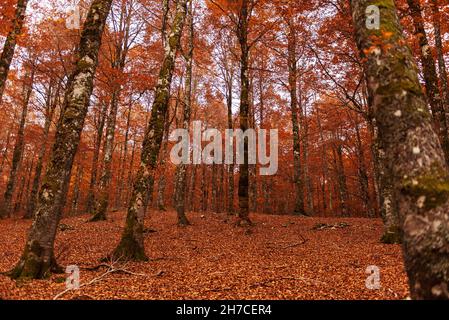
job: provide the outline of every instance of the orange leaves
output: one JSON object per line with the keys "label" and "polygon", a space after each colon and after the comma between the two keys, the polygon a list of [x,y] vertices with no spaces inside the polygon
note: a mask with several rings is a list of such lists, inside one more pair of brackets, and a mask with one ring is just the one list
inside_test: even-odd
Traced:
{"label": "orange leaves", "polygon": [[[200,214],[188,214],[193,226],[185,228],[176,227],[176,212],[152,212],[145,226],[157,231],[146,236],[146,245],[151,261],[147,263],[129,263],[127,269],[133,273],[149,275],[145,277],[123,273],[112,273],[101,280],[76,292],[63,295],[64,300],[87,295],[94,299],[404,299],[408,294],[406,277],[403,267],[400,245],[377,244],[382,231],[381,220],[320,218],[302,218],[283,216],[251,215],[256,224],[249,233],[242,229],[234,227],[231,221],[225,223],[226,215],[206,214],[203,220]],[[104,273],[106,269],[89,270],[85,268],[99,265],[98,260],[108,254],[119,237],[124,221],[124,212],[110,213],[113,220],[94,224],[84,222],[88,216],[65,219],[64,223],[75,229],[58,233],[56,251],[62,265],[74,264],[80,267],[80,283],[86,283]],[[18,285],[6,277],[0,275],[0,296],[4,299],[51,299],[65,288],[63,275],[53,275],[49,280],[28,282]],[[19,257],[29,222],[21,220],[0,221],[0,242],[4,245],[0,254],[0,271],[7,271]],[[366,269],[370,264],[380,267],[381,287],[378,291],[365,288]],[[351,224],[348,228],[339,229],[313,230],[313,226],[319,223],[335,224],[340,222]]]}

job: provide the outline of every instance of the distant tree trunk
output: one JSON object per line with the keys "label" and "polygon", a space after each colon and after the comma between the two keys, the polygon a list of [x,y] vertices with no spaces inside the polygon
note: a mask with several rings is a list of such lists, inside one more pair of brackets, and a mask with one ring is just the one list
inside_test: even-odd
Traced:
{"label": "distant tree trunk", "polygon": [[433,16],[433,21],[435,41],[435,46],[437,50],[437,55],[441,85],[443,96],[443,101],[444,111],[446,115],[446,120],[449,120],[449,91],[448,76],[445,62],[444,57],[443,45],[441,31],[441,16],[438,5],[438,0],[431,0],[431,5]]}
{"label": "distant tree trunk", "polygon": [[290,100],[293,141],[293,157],[294,162],[293,166],[294,174],[295,198],[294,215],[306,215],[304,204],[304,188],[302,176],[301,160],[300,137],[298,115],[297,76],[296,38],[296,32],[294,29],[293,23],[290,19],[288,22],[288,59],[289,81]]}
{"label": "distant tree trunk", "polygon": [[196,175],[198,166],[196,165],[192,165],[191,167],[192,169],[191,170],[189,186],[189,192],[187,193],[188,199],[188,206],[189,210],[194,211],[195,211],[195,201],[196,187],[195,189],[196,183]]}
{"label": "distant tree trunk", "polygon": [[106,120],[106,117],[109,105],[105,103],[102,107],[101,111],[99,115],[98,123],[96,133],[92,160],[90,181],[86,203],[86,212],[91,214],[94,210],[95,200],[95,190],[97,183],[98,163],[100,152],[101,144],[103,136],[103,131]]}
{"label": "distant tree trunk", "polygon": [[342,153],[343,149],[342,143],[337,135],[335,135],[336,144],[334,150],[334,157],[336,173],[337,174],[338,190],[340,199],[341,215],[344,217],[349,216],[348,207],[348,192],[345,172],[344,170],[343,157]]}
{"label": "distant tree trunk", "polygon": [[[249,54],[248,35],[249,13],[249,4],[250,0],[242,0],[239,17],[239,23],[237,29],[237,34],[241,52],[240,60],[241,76],[240,112],[239,117],[240,123],[240,128],[244,133],[248,128],[249,102],[249,78],[248,74],[249,70]],[[239,165],[239,186],[238,190],[239,202],[239,225],[251,225],[251,221],[249,218],[249,196],[248,192],[249,178],[248,147],[248,140],[244,138],[244,163]]]}
{"label": "distant tree trunk", "polygon": [[70,212],[70,216],[74,216],[78,214],[78,210],[80,194],[80,188],[81,182],[83,175],[83,167],[81,163],[79,163],[77,167],[75,178],[75,185],[74,183],[72,202]]}
{"label": "distant tree trunk", "polygon": [[369,186],[369,181],[365,161],[365,155],[362,142],[360,131],[360,126],[357,119],[355,119],[356,144],[358,165],[358,173],[360,192],[361,197],[364,210],[368,217],[374,217],[374,212],[373,208],[370,203]]}
{"label": "distant tree trunk", "polygon": [[144,247],[143,228],[146,195],[148,190],[152,189],[154,172],[156,168],[158,155],[163,136],[164,128],[164,120],[166,116],[169,104],[170,87],[175,64],[176,53],[179,45],[186,14],[188,0],[178,0],[174,19],[165,49],[164,59],[161,67],[155,92],[155,97],[151,112],[151,117],[145,132],[139,169],[134,184],[133,190],[129,204],[125,228],[120,243],[114,251],[113,256],[120,259],[143,260],[147,259]]}
{"label": "distant tree trunk", "polygon": [[47,142],[54,113],[57,103],[59,96],[59,92],[60,87],[59,85],[52,102],[52,88],[50,85],[47,96],[45,115],[45,120],[42,140],[38,155],[33,181],[26,212],[24,218],[29,219],[33,218],[33,214],[37,200],[40,182],[43,166],[44,157],[46,153],[47,149]]}
{"label": "distant tree trunk", "polygon": [[[186,72],[184,90],[183,115],[183,120],[182,127],[189,132],[190,125],[192,98],[192,72],[193,64],[194,42],[193,6],[193,0],[189,4],[186,22],[186,25],[188,29],[188,48],[185,54]],[[185,163],[180,163],[177,168],[175,187],[176,192],[175,197],[175,203],[178,219],[178,224],[182,226],[188,225],[189,222],[185,213],[186,209],[186,199],[187,177],[187,168]]]}
{"label": "distant tree trunk", "polygon": [[[443,152],[431,122],[431,117],[426,107],[426,100],[420,86],[416,66],[410,49],[406,46],[402,30],[393,0],[385,0],[380,8],[381,23],[380,30],[370,30],[366,28],[366,8],[370,5],[376,5],[379,1],[369,0],[352,0],[351,4],[355,30],[355,37],[363,63],[375,117],[379,128],[379,136],[382,146],[385,150],[385,160],[386,172],[392,179],[394,198],[398,204],[398,210],[404,233],[404,251],[405,267],[409,280],[412,299],[448,299],[449,272],[447,272],[449,263],[449,215],[449,176]],[[377,37],[382,31],[391,33],[390,37]],[[379,44],[373,39],[381,39]]]}
{"label": "distant tree trunk", "polygon": [[25,186],[30,183],[29,182],[31,175],[34,162],[34,155],[33,155],[29,158],[31,158],[28,162],[24,167],[24,171],[21,178],[21,182],[18,191],[15,202],[13,211],[14,213],[20,211],[22,208],[22,204],[24,193],[25,195],[29,187]]}
{"label": "distant tree trunk", "polygon": [[11,207],[13,194],[15,189],[18,172],[22,161],[22,157],[24,149],[24,132],[28,109],[29,101],[32,93],[32,89],[34,78],[34,66],[30,73],[27,72],[23,80],[23,87],[22,91],[23,97],[22,104],[22,111],[14,148],[12,162],[5,193],[4,194],[4,201],[0,210],[0,218],[9,217],[13,208]]}
{"label": "distant tree trunk", "polygon": [[[319,110],[319,109],[316,110],[317,118],[317,124],[319,130],[321,149],[322,176],[321,187],[322,197],[323,213],[325,214],[327,210],[326,187],[328,183],[328,163],[326,147],[325,142],[323,129],[321,123],[321,116]],[[331,200],[332,195],[330,187],[329,189],[329,196]],[[330,209],[332,210],[332,206]]]}
{"label": "distant tree trunk", "polygon": [[132,104],[130,103],[128,107],[126,127],[124,140],[123,153],[119,176],[116,197],[116,207],[122,207],[123,205],[123,198],[124,200],[123,194],[125,183],[125,169],[127,160],[128,152],[128,147],[129,135],[131,115],[132,108]]}
{"label": "distant tree trunk", "polygon": [[39,194],[38,201],[34,215],[34,221],[29,234],[22,257],[11,273],[12,278],[44,278],[51,271],[62,271],[57,265],[54,253],[54,242],[66,197],[69,179],[75,154],[77,150],[93,87],[93,82],[98,60],[98,53],[101,43],[102,34],[111,5],[112,0],[94,0],[91,5],[82,31],[76,64],[74,69],[68,80],[61,118],[56,129],[56,140],[53,146],[48,167]]}
{"label": "distant tree trunk", "polygon": [[131,157],[127,175],[127,187],[125,199],[124,204],[125,205],[128,203],[129,199],[129,195],[130,191],[133,186],[133,169],[135,154],[136,143],[134,140],[131,152]]}
{"label": "distant tree trunk", "polygon": [[111,105],[107,121],[104,148],[104,153],[103,168],[99,183],[98,191],[98,197],[95,198],[94,211],[94,215],[90,220],[91,222],[104,221],[107,219],[106,212],[109,205],[110,185],[112,177],[112,165],[115,137],[115,130],[119,99],[119,90],[115,90],[112,96]]}
{"label": "distant tree trunk", "polygon": [[300,124],[303,129],[302,131],[301,140],[303,143],[302,154],[303,152],[303,183],[305,187],[307,204],[308,208],[306,212],[308,216],[313,215],[314,210],[313,201],[312,185],[310,176],[309,171],[309,166],[308,162],[309,156],[309,127],[307,111],[307,106],[303,105],[302,96],[301,82],[298,80],[299,97],[298,110],[299,108]]}
{"label": "distant tree trunk", "polygon": [[[234,164],[232,163],[228,165],[228,191],[227,189],[228,194],[227,211],[228,215],[232,215],[235,211],[234,204]],[[233,96],[232,92],[233,86],[233,76],[232,73],[229,77],[226,88],[226,93],[227,115],[227,129],[233,129],[233,121],[232,108]]]}
{"label": "distant tree trunk", "polygon": [[11,128],[8,130],[7,135],[7,137],[4,146],[2,146],[3,151],[2,152],[2,160],[0,164],[0,176],[1,178],[4,169],[4,165],[6,160],[7,160],[7,157],[10,145],[10,139],[13,126],[11,124]]}
{"label": "distant tree trunk", "polygon": [[207,165],[203,164],[202,165],[202,173],[201,188],[202,192],[201,201],[201,211],[206,212],[208,208],[208,197],[207,178]]}
{"label": "distant tree trunk", "polygon": [[22,31],[22,27],[23,27],[28,0],[18,0],[15,12],[14,19],[12,23],[12,28],[9,32],[5,41],[2,53],[0,57],[0,103],[1,103],[11,63],[13,58],[18,37]]}
{"label": "distant tree trunk", "polygon": [[445,155],[446,162],[449,164],[449,136],[446,115],[444,111],[442,96],[440,93],[434,59],[432,53],[427,37],[423,19],[421,6],[418,0],[407,0],[410,9],[410,13],[413,20],[415,30],[415,34],[418,38],[420,47],[419,53],[423,68],[423,72],[428,100],[430,105],[436,126],[436,130],[439,136],[441,145]]}

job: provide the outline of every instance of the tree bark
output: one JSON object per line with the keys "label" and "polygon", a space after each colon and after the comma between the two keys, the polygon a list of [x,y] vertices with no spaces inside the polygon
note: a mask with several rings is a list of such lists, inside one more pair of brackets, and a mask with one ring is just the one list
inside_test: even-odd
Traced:
{"label": "tree bark", "polygon": [[28,0],[18,0],[17,3],[14,19],[12,23],[12,28],[8,34],[6,39],[4,45],[2,53],[0,57],[0,103],[1,103],[10,67],[14,54],[17,41],[17,37],[20,35],[24,23],[26,8],[27,8]]}
{"label": "tree bark", "polygon": [[165,48],[164,59],[160,71],[158,81],[155,92],[155,99],[152,107],[150,120],[146,129],[142,149],[140,165],[134,184],[127,215],[125,228],[120,243],[114,251],[112,256],[120,259],[143,260],[147,260],[144,247],[143,231],[144,227],[145,198],[148,190],[152,190],[154,173],[157,165],[157,159],[163,136],[164,128],[164,120],[166,116],[169,104],[170,87],[175,64],[176,53],[179,45],[186,14],[188,0],[177,0],[176,13]]}
{"label": "tree bark", "polygon": [[[357,45],[359,49],[368,83],[369,96],[373,104],[374,115],[379,128],[379,137],[385,152],[385,161],[386,171],[392,178],[394,198],[398,204],[398,210],[404,234],[404,251],[405,267],[409,280],[411,295],[413,299],[449,299],[449,273],[447,272],[449,263],[449,217],[447,213],[449,209],[449,176],[443,152],[438,137],[432,126],[432,121],[426,105],[426,100],[419,83],[417,68],[410,49],[406,45],[393,0],[386,0],[379,6],[381,19],[380,30],[366,28],[366,6],[380,4],[374,0],[352,0],[351,4]],[[381,36],[387,31],[391,36]],[[375,43],[374,38],[380,39],[380,43]]]}
{"label": "tree bark", "polygon": [[34,219],[21,259],[11,273],[12,278],[43,278],[53,271],[62,271],[57,265],[54,253],[54,242],[64,203],[66,198],[69,179],[74,159],[79,143],[93,87],[93,82],[98,60],[98,53],[101,43],[102,34],[111,5],[112,0],[94,0],[91,5],[82,31],[76,64],[74,69],[68,80],[61,117],[56,130],[56,139],[50,157],[50,161],[39,194],[38,201],[34,215]]}

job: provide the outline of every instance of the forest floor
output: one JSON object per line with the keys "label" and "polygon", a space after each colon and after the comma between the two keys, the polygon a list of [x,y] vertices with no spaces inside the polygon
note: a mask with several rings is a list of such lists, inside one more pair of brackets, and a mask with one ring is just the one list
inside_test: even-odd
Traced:
{"label": "forest floor", "polygon": [[[85,268],[98,266],[100,259],[112,251],[119,240],[124,223],[125,212],[110,213],[108,222],[86,223],[88,215],[64,219],[65,230],[57,233],[56,254],[61,265],[78,265],[82,289],[65,293],[60,299],[75,299],[80,297],[96,299],[405,299],[408,295],[407,282],[402,260],[401,247],[397,245],[385,245],[378,242],[383,229],[381,220],[357,218],[309,218],[255,214],[250,215],[255,225],[249,229],[237,227],[223,214],[209,214],[192,213],[188,216],[193,225],[183,228],[176,226],[176,213],[152,211],[146,221],[146,227],[154,230],[146,235],[146,251],[150,258],[150,262],[126,264],[126,272],[115,272],[104,275],[108,268],[103,266],[91,271]],[[52,275],[49,279],[20,282],[13,281],[0,274],[0,299],[52,299],[59,293],[65,290],[65,275]],[[9,270],[20,257],[30,223],[21,219],[0,220],[0,273]],[[380,268],[380,290],[366,289],[367,267],[373,265]],[[319,223],[333,224],[343,222],[349,225],[342,228],[313,229]],[[89,285],[82,286],[99,276],[103,277]]]}

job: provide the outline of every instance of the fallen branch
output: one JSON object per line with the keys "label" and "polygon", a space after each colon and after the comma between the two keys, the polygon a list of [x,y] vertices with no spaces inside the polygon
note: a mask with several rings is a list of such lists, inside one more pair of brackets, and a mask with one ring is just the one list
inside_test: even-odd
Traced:
{"label": "fallen branch", "polygon": [[[89,268],[83,268],[89,270],[97,270],[102,267],[108,267],[108,270],[106,272],[84,284],[80,284],[79,288],[75,290],[81,290],[81,288],[86,287],[100,281],[105,277],[110,274],[115,273],[122,273],[139,276],[147,276],[146,274],[136,273],[130,271],[126,269],[128,262],[125,262],[122,266],[116,267],[120,259],[115,260],[117,261],[113,261],[109,264],[101,264],[97,266]],[[64,295],[69,292],[75,289],[68,288],[63,291],[57,294],[52,300],[56,300]],[[155,275],[158,276],[159,274]]]}

